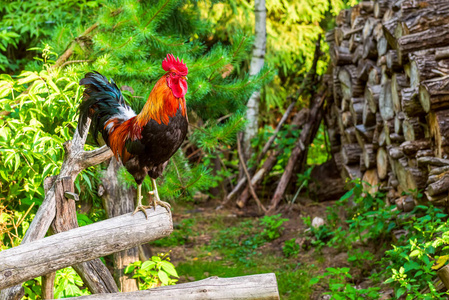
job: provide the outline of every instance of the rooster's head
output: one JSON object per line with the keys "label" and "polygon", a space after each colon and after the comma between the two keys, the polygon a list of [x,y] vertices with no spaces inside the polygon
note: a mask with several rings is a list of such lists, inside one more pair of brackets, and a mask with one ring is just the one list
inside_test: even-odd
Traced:
{"label": "rooster's head", "polygon": [[178,58],[174,59],[176,58],[171,54],[167,54],[167,57],[163,60],[162,64],[162,68],[167,72],[166,76],[167,82],[168,87],[172,90],[173,94],[176,98],[183,98],[186,93],[188,88],[186,78],[187,80],[188,69],[186,65],[183,61]]}

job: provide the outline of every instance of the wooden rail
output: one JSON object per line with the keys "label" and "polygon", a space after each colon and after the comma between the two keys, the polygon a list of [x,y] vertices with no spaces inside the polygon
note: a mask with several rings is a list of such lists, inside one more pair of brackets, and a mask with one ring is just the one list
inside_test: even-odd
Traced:
{"label": "wooden rail", "polygon": [[273,300],[280,299],[277,284],[275,273],[262,274],[230,278],[223,278],[213,277],[198,281],[170,286],[160,287],[142,291],[123,293],[97,294],[72,298],[78,300],[119,300],[123,299],[144,300],[175,300],[217,299],[224,300],[228,299],[261,300]]}
{"label": "wooden rail", "polygon": [[172,218],[165,208],[159,207],[155,210],[147,209],[148,219],[141,212],[135,215],[127,214],[86,226],[53,235],[49,237],[28,243],[0,252],[0,290],[72,265],[90,260],[131,248],[135,246],[168,236],[173,230]]}

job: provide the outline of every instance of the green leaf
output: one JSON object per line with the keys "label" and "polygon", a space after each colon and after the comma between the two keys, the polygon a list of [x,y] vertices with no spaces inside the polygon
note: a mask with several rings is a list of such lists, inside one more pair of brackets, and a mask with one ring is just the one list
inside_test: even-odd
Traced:
{"label": "green leaf", "polygon": [[396,291],[396,298],[398,298],[403,295],[406,291],[406,289],[402,287],[400,288]]}
{"label": "green leaf", "polygon": [[309,285],[313,285],[318,283],[320,280],[320,278],[316,277],[312,278],[309,282]]}
{"label": "green leaf", "polygon": [[159,278],[163,285],[167,285],[169,281],[169,277],[168,277],[167,273],[162,270],[159,270],[158,274],[158,278]]}
{"label": "green leaf", "polygon": [[177,277],[179,277],[175,268],[173,264],[167,261],[162,261],[161,263],[162,269],[168,273],[170,275]]}
{"label": "green leaf", "polygon": [[125,268],[124,273],[124,274],[128,274],[133,272],[136,267],[137,266],[131,265],[129,265]]}
{"label": "green leaf", "polygon": [[141,266],[141,269],[144,270],[148,270],[153,268],[156,264],[155,262],[149,260],[144,262],[143,262]]}

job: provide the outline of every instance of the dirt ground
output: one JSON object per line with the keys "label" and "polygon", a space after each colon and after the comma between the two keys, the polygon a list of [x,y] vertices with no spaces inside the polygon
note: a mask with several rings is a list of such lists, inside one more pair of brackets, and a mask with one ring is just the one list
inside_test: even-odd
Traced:
{"label": "dirt ground", "polygon": [[[324,247],[319,251],[309,245],[310,241],[307,237],[307,228],[302,218],[310,215],[311,221],[315,216],[326,220],[326,209],[333,206],[335,201],[318,203],[306,198],[300,198],[294,205],[283,205],[279,211],[283,218],[290,219],[283,224],[284,230],[280,237],[256,249],[265,257],[284,257],[282,247],[286,241],[295,238],[301,249],[298,255],[289,260],[303,266],[314,266],[309,279],[316,275],[324,273],[327,267],[349,267],[348,260],[348,254],[329,247]],[[194,233],[184,245],[170,247],[170,257],[175,266],[184,262],[193,262],[201,255],[203,260],[214,261],[222,261],[227,259],[213,253],[204,254],[204,249],[210,242],[217,228],[213,226],[215,219],[222,219],[224,226],[232,226],[243,218],[251,218],[263,216],[257,213],[257,207],[251,206],[243,210],[232,207],[217,210],[218,202],[211,201],[203,204],[197,204],[191,207],[184,207],[174,204],[173,217],[175,228],[182,220],[194,218],[199,220],[193,229]],[[316,285],[309,299],[328,299],[320,295],[325,291],[320,285]],[[179,283],[192,281],[196,278],[181,276]],[[165,247],[153,247],[153,251],[161,252],[168,251]],[[355,284],[363,284],[363,282],[355,282]]]}

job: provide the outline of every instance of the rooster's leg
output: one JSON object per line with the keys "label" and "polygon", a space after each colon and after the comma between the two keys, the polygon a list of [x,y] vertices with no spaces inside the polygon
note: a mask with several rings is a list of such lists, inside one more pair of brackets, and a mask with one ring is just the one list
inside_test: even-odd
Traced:
{"label": "rooster's leg", "polygon": [[168,212],[170,212],[170,208],[171,208],[170,204],[166,202],[160,200],[160,196],[159,198],[156,182],[156,180],[152,178],[151,177],[153,187],[153,191],[150,191],[149,194],[152,195],[153,195],[153,200],[152,207],[153,205],[155,210],[156,209],[156,205],[159,205],[167,209]]}
{"label": "rooster's leg", "polygon": [[143,206],[141,201],[143,197],[142,198],[141,191],[141,184],[138,185],[137,194],[137,202],[136,207],[133,213],[133,215],[139,211],[139,210],[143,212],[145,215],[148,220],[147,212],[146,214],[146,208],[150,207],[148,206]]}

